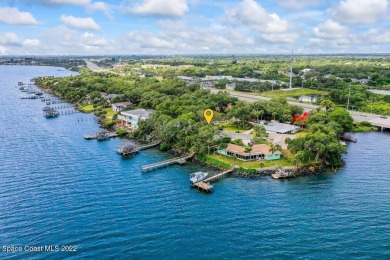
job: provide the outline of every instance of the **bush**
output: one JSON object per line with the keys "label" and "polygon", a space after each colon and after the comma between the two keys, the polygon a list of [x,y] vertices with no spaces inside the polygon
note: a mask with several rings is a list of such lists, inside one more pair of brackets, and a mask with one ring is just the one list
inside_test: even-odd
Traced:
{"label": "bush", "polygon": [[123,136],[127,134],[127,131],[123,129],[119,129],[115,132],[120,136]]}
{"label": "bush", "polygon": [[106,122],[103,126],[105,128],[110,128],[116,123],[112,121],[110,121]]}
{"label": "bush", "polygon": [[163,151],[167,151],[171,149],[172,148],[172,144],[165,142],[164,142],[160,144],[160,150]]}
{"label": "bush", "polygon": [[258,174],[258,171],[255,169],[248,169],[241,167],[240,167],[236,169],[238,172],[250,174]]}

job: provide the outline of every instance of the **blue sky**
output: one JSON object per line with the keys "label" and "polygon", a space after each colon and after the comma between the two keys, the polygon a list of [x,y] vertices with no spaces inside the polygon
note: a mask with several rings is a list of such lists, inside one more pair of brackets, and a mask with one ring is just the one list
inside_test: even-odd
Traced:
{"label": "blue sky", "polygon": [[316,54],[321,53],[388,53],[390,49],[390,0],[224,0],[74,0],[0,0],[0,55],[73,55],[116,54],[248,54],[289,53],[293,48],[296,53]]}

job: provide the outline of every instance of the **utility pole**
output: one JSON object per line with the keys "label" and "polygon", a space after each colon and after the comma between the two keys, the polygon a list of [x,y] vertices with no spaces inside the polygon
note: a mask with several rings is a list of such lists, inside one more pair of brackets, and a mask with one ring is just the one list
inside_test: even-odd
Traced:
{"label": "utility pole", "polygon": [[292,86],[292,75],[293,61],[293,49],[292,51],[291,61],[290,74],[290,80],[289,87],[291,90]]}
{"label": "utility pole", "polygon": [[351,90],[351,83],[349,86],[349,92],[347,106],[347,112],[349,109],[350,100]]}

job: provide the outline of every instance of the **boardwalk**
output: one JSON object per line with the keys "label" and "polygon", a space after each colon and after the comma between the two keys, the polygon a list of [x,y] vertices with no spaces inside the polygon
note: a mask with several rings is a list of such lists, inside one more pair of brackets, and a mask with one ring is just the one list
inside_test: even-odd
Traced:
{"label": "boardwalk", "polygon": [[146,165],[141,167],[141,171],[144,172],[152,171],[156,169],[168,166],[172,164],[178,163],[179,164],[183,164],[187,161],[185,160],[192,158],[195,154],[196,153],[191,153],[191,154],[180,157],[175,158],[167,160],[152,164]]}

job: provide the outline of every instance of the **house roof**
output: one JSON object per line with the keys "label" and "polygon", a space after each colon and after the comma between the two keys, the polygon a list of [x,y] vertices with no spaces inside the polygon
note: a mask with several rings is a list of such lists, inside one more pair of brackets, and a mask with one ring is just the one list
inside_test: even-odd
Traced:
{"label": "house roof", "polygon": [[269,123],[265,125],[263,125],[267,132],[268,133],[287,133],[291,131],[298,130],[299,128],[299,127],[294,125],[281,123]]}
{"label": "house roof", "polygon": [[130,102],[120,102],[118,103],[114,103],[113,106],[129,106],[133,104]]}
{"label": "house roof", "polygon": [[150,114],[154,112],[153,110],[137,109],[133,110],[132,110],[121,112],[121,114],[130,116],[141,117],[144,119],[148,118],[150,115]]}
{"label": "house roof", "polygon": [[[226,149],[227,151],[232,152],[239,155],[246,156],[258,154],[271,155],[273,154],[268,150],[271,148],[267,145],[263,144],[256,144],[252,146],[252,151],[249,153],[245,153],[245,148],[241,146],[229,143],[227,148]],[[274,154],[283,154],[279,151],[277,151]]]}

